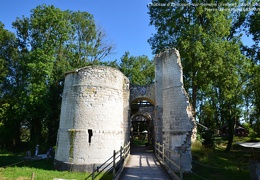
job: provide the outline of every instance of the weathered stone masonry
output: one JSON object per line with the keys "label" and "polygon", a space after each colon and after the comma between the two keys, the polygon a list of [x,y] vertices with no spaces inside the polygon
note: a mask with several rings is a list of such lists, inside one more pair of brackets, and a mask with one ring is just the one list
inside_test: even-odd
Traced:
{"label": "weathered stone masonry", "polygon": [[[156,83],[155,87],[156,91],[156,119],[155,132],[157,136],[156,141],[160,142],[164,144],[166,148],[169,148],[177,152],[181,153],[182,157],[182,166],[184,171],[191,171],[191,138],[193,129],[195,125],[194,120],[191,113],[191,107],[189,103],[187,94],[183,86],[183,78],[182,69],[179,52],[175,49],[170,49],[160,54],[155,57],[156,71]],[[178,162],[180,159],[178,153],[172,155],[172,158]]]}
{"label": "weathered stone masonry", "polygon": [[128,102],[129,96],[129,81],[121,72],[116,69],[108,67],[96,66],[92,67],[90,66],[66,74],[64,90],[63,91],[62,105],[60,121],[60,125],[58,133],[57,148],[55,158],[55,168],[62,170],[87,171],[91,171],[93,164],[101,164],[111,156],[112,156],[113,150],[119,150],[120,146],[124,146],[125,142],[129,140],[129,135],[128,112],[129,106]]}
{"label": "weathered stone masonry", "polygon": [[[135,101],[147,100],[154,106],[150,108],[140,108],[137,113],[146,115],[150,114],[150,120],[153,130],[149,130],[154,141],[166,144],[164,146],[182,154],[182,169],[187,172],[191,171],[191,141],[195,124],[192,116],[187,94],[184,90],[182,76],[182,68],[179,54],[176,49],[171,49],[159,54],[155,58],[156,71],[155,83],[150,85],[142,86],[133,86],[129,87],[129,81],[121,72],[114,68],[99,66],[94,66],[82,68],[66,74],[65,83],[63,93],[61,114],[59,132],[58,130],[57,148],[55,158],[55,167],[60,170],[91,171],[93,164],[101,164],[111,156],[114,150],[119,150],[119,148],[129,141],[131,120],[129,109],[129,104]],[[179,163],[180,159],[178,153],[170,155]]]}

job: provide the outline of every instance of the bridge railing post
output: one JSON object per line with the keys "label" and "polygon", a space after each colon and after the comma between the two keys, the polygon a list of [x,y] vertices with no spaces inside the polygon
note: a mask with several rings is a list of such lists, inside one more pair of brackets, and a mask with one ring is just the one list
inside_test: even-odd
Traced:
{"label": "bridge railing post", "polygon": [[164,158],[165,154],[165,147],[163,143],[162,146],[162,160],[164,163],[165,160],[165,156]]}
{"label": "bridge railing post", "polygon": [[180,179],[183,180],[183,174],[182,161],[182,153],[180,151]]}
{"label": "bridge railing post", "polygon": [[123,157],[122,159],[123,149],[121,145],[120,148],[120,169],[123,164]]}
{"label": "bridge railing post", "polygon": [[113,177],[115,177],[116,171],[115,172],[116,168],[116,162],[115,164],[116,158],[116,152],[114,149],[113,154]]}
{"label": "bridge railing post", "polygon": [[95,178],[95,164],[93,164],[92,176],[92,180],[96,179]]}

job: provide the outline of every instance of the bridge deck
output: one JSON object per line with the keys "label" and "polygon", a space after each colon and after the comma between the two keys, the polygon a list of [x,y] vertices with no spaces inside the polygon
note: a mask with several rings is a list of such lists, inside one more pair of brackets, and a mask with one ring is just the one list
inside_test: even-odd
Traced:
{"label": "bridge deck", "polygon": [[153,152],[149,152],[146,147],[138,146],[139,147],[135,147],[131,148],[131,153],[130,158],[124,169],[124,170],[120,177],[120,180],[135,180],[139,179],[144,180],[168,180],[172,179],[170,177],[157,160]]}

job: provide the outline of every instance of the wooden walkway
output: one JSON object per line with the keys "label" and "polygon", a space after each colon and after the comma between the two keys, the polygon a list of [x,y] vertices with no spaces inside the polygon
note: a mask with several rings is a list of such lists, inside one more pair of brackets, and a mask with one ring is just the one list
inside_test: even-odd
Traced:
{"label": "wooden walkway", "polygon": [[172,179],[170,177],[157,160],[153,152],[149,152],[145,146],[139,146],[131,148],[131,153],[130,158],[124,169],[124,170],[119,179],[122,180],[138,180],[136,179],[145,180],[168,180]]}

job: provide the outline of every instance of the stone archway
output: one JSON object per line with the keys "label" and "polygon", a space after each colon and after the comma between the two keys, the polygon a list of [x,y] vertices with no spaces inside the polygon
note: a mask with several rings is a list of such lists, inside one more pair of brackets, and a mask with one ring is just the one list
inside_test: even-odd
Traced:
{"label": "stone archway", "polygon": [[[154,108],[156,104],[155,97],[155,86],[154,84],[144,85],[135,85],[131,84],[130,89],[130,114],[131,136],[131,140],[133,143],[133,140],[142,138],[145,134],[142,134],[143,131],[147,131],[147,145],[152,145],[154,142]],[[138,126],[139,128],[141,127],[142,128],[138,130]],[[147,129],[141,129],[145,127]]]}
{"label": "stone archway", "polygon": [[156,105],[155,94],[155,84],[143,85],[137,85],[131,84],[130,87],[130,98],[129,100],[131,103],[139,100],[145,100],[149,102],[155,106]]}
{"label": "stone archway", "polygon": [[66,74],[63,92],[60,124],[57,139],[57,148],[55,158],[56,169],[65,170],[80,170],[86,171],[91,170],[93,164],[101,164],[109,157],[112,151],[118,149],[129,141],[131,121],[139,123],[144,122],[149,123],[150,131],[150,135],[154,141],[164,144],[165,147],[175,151],[180,148],[181,160],[179,156],[172,156],[171,158],[182,163],[183,171],[191,171],[191,152],[190,148],[195,124],[192,114],[192,108],[189,102],[187,94],[183,86],[182,68],[179,53],[176,49],[169,49],[155,56],[155,83],[147,85],[129,85],[129,80],[118,70],[113,68],[102,66],[92,66],[81,68]]}
{"label": "stone archway", "polygon": [[181,158],[174,154],[171,158],[177,161],[181,161],[183,166],[183,170],[187,172],[191,170],[191,142],[194,137],[195,120],[192,115],[192,108],[189,103],[189,99],[183,85],[183,75],[181,62],[179,52],[174,48],[172,49],[168,49],[161,53],[156,55],[154,60],[155,64],[155,83],[153,84],[141,86],[142,85],[130,85],[130,101],[131,115],[132,115],[140,111],[141,108],[135,109],[132,103],[149,102],[153,105],[153,111],[154,141],[163,144],[167,148],[177,152],[181,154]]}
{"label": "stone archway", "polygon": [[154,102],[150,99],[145,97],[141,98],[140,97],[135,99],[130,103],[130,124],[131,128],[130,129],[130,133],[131,145],[137,145],[137,144],[141,145],[152,146],[154,142]]}

